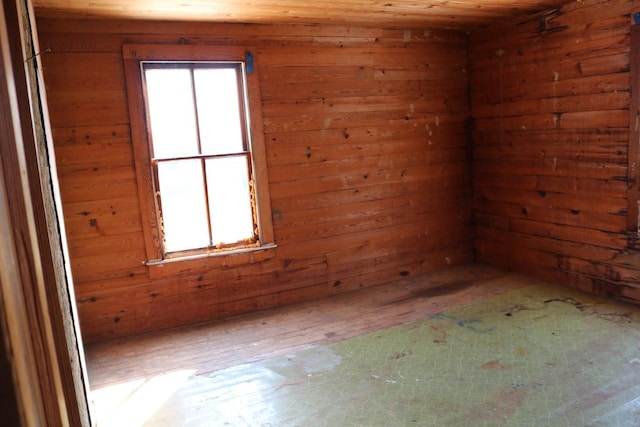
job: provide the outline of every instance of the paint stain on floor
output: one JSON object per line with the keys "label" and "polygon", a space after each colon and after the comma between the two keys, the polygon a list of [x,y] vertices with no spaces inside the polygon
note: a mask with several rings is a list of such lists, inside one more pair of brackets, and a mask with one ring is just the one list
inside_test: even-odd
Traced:
{"label": "paint stain on floor", "polygon": [[420,321],[342,341],[203,375],[191,376],[145,423],[150,426],[417,426],[640,426],[640,309],[540,283],[443,313],[436,313]]}

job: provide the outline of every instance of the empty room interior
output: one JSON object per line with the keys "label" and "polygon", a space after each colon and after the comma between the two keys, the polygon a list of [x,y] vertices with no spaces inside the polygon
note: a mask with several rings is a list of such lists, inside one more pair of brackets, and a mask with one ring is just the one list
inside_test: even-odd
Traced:
{"label": "empty room interior", "polygon": [[640,104],[640,3],[634,0],[391,0],[273,1],[16,0],[4,2],[2,43],[6,100],[3,127],[14,126],[30,137],[2,141],[2,219],[18,268],[13,286],[8,254],[2,256],[2,275],[3,327],[3,407],[21,425],[174,426],[640,426],[640,265],[639,216]]}

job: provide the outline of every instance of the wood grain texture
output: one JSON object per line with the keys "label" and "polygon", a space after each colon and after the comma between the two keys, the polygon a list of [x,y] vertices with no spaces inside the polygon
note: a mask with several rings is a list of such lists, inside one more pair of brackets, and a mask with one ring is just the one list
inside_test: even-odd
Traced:
{"label": "wood grain texture", "polygon": [[471,89],[472,114],[475,120],[473,166],[475,249],[479,260],[596,292],[638,301],[638,263],[630,242],[637,219],[629,207],[629,183],[638,180],[632,170],[637,147],[629,147],[630,127],[630,51],[631,3],[624,0],[606,2],[590,1],[568,4],[561,8],[524,19],[517,19],[472,33],[470,39]]}
{"label": "wood grain texture", "polygon": [[[246,312],[308,300],[472,261],[471,194],[468,139],[465,132],[469,113],[468,95],[467,35],[460,32],[307,25],[248,25],[113,21],[38,20],[42,47],[52,49],[43,60],[66,225],[83,336],[89,342],[230,316]],[[262,98],[263,125],[276,247],[263,253],[220,256],[164,266],[145,266],[146,257],[132,148],[121,47],[123,43],[247,44],[255,46]]]}
{"label": "wood grain texture", "polygon": [[341,24],[380,27],[401,27],[426,26],[434,28],[446,28],[467,29],[484,26],[503,18],[520,15],[567,3],[567,0],[514,0],[507,2],[479,0],[459,0],[452,3],[434,0],[400,0],[392,2],[383,2],[371,0],[340,0],[305,2],[290,0],[281,1],[267,0],[252,1],[238,0],[231,2],[224,0],[209,0],[165,1],[161,2],[110,0],[77,1],[59,0],[33,0],[39,16],[53,17],[142,19],[177,19],[185,21],[198,21],[252,23],[306,23],[330,25]]}
{"label": "wood grain texture", "polygon": [[640,27],[636,25],[631,30],[630,80],[630,89],[631,93],[630,100],[629,116],[628,167],[629,190],[628,205],[628,218],[627,227],[629,231],[633,231],[640,232],[640,214],[639,210],[640,192],[640,184],[638,164],[640,153],[640,82],[632,76],[640,76]]}
{"label": "wood grain texture", "polygon": [[121,338],[86,346],[91,387],[95,390],[140,378],[161,374],[175,367],[189,366],[201,376],[222,369],[293,352],[313,346],[335,342],[414,321],[492,296],[498,295],[536,283],[536,279],[482,265],[471,264],[422,275],[395,279],[388,283],[319,300],[237,317],[230,319],[152,333],[141,336]]}
{"label": "wood grain texture", "polygon": [[[10,425],[89,425],[82,385],[75,381],[79,368],[77,344],[74,339],[68,302],[69,294],[65,294],[67,284],[62,263],[61,239],[58,229],[51,185],[53,178],[47,162],[45,133],[35,66],[30,60],[25,67],[25,58],[37,43],[33,38],[28,2],[6,1],[0,8],[0,207],[0,264],[0,333],[3,339],[3,357],[8,357],[8,366],[2,363],[1,375],[3,399],[8,388],[13,388],[15,393],[2,402],[3,423]],[[19,414],[16,420],[13,416],[14,410]]]}

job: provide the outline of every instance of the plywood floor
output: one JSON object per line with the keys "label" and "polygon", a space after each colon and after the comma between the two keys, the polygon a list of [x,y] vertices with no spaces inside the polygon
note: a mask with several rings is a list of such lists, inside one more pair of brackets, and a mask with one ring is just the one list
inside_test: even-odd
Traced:
{"label": "plywood floor", "polygon": [[268,426],[537,425],[640,425],[640,308],[591,297],[534,279],[479,265],[470,265],[420,277],[407,277],[388,284],[322,300],[218,322],[92,345],[86,349],[90,381],[99,427],[108,425],[191,426]]}

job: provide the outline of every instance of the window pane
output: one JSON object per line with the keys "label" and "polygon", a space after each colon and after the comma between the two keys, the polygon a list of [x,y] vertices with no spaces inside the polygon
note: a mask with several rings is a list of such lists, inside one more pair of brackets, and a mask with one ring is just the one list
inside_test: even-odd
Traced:
{"label": "window pane", "polygon": [[214,244],[221,243],[233,243],[245,239],[250,239],[254,236],[251,204],[248,179],[248,165],[245,156],[223,158],[206,160],[206,166],[213,239]]}
{"label": "window pane", "polygon": [[241,105],[239,101],[240,94],[238,90],[240,75],[239,65],[232,65],[228,68],[196,69],[194,76],[196,89],[202,150],[204,154],[224,154],[241,152],[245,151],[243,142],[242,119]]}
{"label": "window pane", "polygon": [[190,69],[146,69],[145,73],[147,88],[147,95],[154,154],[154,158],[167,158],[194,155],[198,153],[196,126]]}
{"label": "window pane", "polygon": [[182,160],[184,161],[163,162],[158,164],[158,173],[166,249],[167,252],[207,247],[210,243],[207,221],[204,185],[200,160]]}

